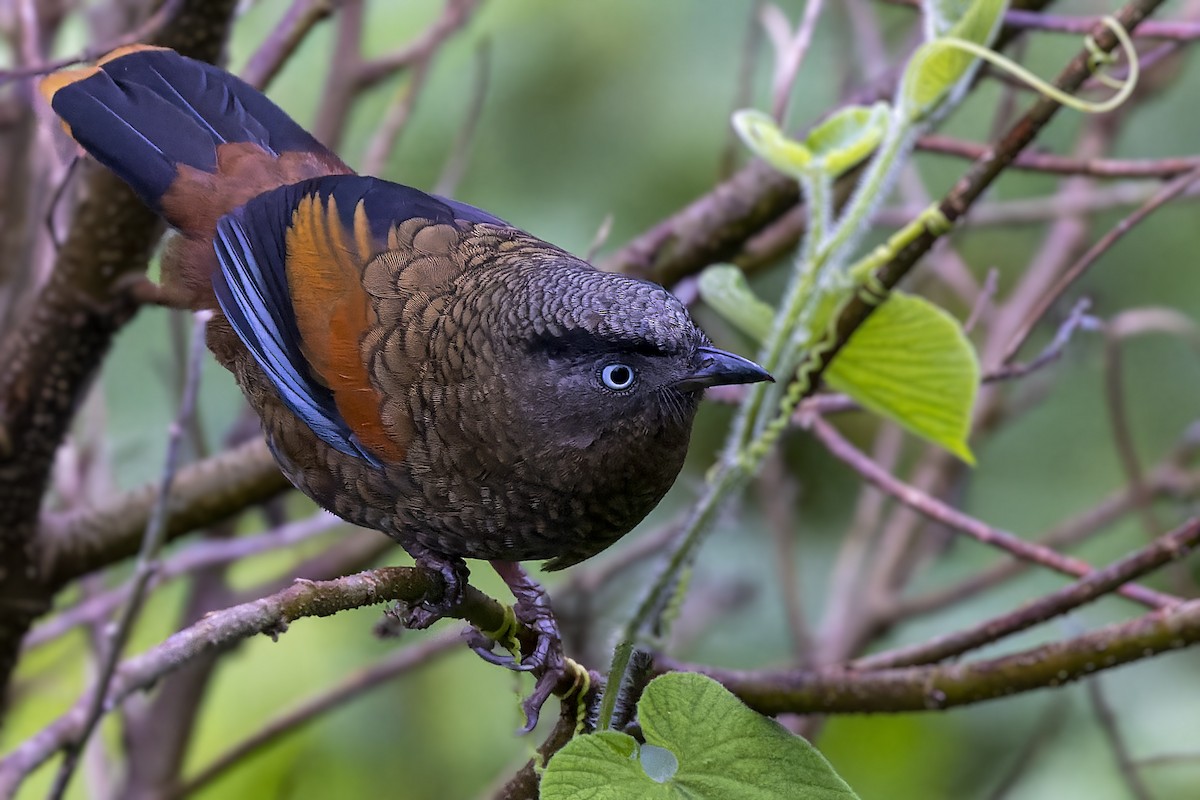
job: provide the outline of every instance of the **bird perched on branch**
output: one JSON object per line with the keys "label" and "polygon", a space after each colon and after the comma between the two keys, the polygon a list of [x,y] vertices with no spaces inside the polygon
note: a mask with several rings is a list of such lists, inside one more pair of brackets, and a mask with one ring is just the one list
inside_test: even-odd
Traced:
{"label": "bird perched on branch", "polygon": [[[271,449],[288,479],[320,505],[353,523],[385,532],[443,580],[445,592],[409,609],[408,624],[425,627],[459,603],[468,573],[463,558],[490,559],[515,593],[517,616],[539,631],[538,649],[512,668],[539,669],[542,677],[527,707],[531,724],[562,666],[561,648],[544,593],[514,562],[545,558],[549,569],[566,567],[598,553],[634,527],[661,500],[681,469],[699,398],[705,387],[770,379],[757,364],[713,347],[677,299],[655,284],[601,271],[477,208],[354,172],[258,91],[221,69],[160,48],[136,45],[115,50],[94,65],[45,77],[41,89],[73,138],[179,232],[164,256],[163,303],[216,312],[208,333],[210,350],[235,376],[261,420]],[[491,642],[476,639],[473,646],[492,661]]]}

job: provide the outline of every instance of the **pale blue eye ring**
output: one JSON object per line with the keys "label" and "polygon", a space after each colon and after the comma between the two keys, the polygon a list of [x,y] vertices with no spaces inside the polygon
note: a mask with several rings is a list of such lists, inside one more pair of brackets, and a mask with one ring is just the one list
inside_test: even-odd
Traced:
{"label": "pale blue eye ring", "polygon": [[633,368],[620,362],[606,365],[601,371],[601,380],[608,389],[616,391],[621,391],[629,389],[635,381],[635,372]]}

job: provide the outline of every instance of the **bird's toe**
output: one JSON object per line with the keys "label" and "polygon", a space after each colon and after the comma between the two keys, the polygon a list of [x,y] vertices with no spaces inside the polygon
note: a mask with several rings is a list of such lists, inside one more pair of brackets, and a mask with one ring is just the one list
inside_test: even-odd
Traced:
{"label": "bird's toe", "polygon": [[469,571],[463,559],[440,554],[420,548],[407,547],[419,567],[434,571],[440,578],[441,590],[434,588],[418,603],[410,604],[402,610],[401,620],[406,629],[425,629],[461,605],[468,583]]}

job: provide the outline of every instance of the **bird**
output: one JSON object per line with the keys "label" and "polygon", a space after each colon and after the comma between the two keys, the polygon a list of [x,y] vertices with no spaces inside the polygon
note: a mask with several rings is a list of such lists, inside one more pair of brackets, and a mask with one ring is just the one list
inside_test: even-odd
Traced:
{"label": "bird", "polygon": [[495,655],[488,637],[477,634],[470,645],[488,660],[543,674],[525,708],[530,729],[564,662],[547,594],[518,564],[541,559],[550,570],[571,566],[607,548],[639,523],[671,487],[682,467],[699,401],[706,387],[773,380],[751,360],[713,346],[678,299],[655,283],[602,270],[478,208],[387,180],[357,174],[263,94],[223,69],[153,45],[121,46],[92,64],[43,77],[40,91],[75,142],[127,184],[178,233],[165,245],[159,303],[213,313],[206,340],[218,361],[232,372],[263,427],[267,442],[286,479],[312,500],[348,522],[384,532],[441,580],[441,590],[408,608],[407,626],[426,627],[459,604],[470,573],[464,559],[489,560],[514,593],[516,616],[538,632],[538,647],[523,658]]}

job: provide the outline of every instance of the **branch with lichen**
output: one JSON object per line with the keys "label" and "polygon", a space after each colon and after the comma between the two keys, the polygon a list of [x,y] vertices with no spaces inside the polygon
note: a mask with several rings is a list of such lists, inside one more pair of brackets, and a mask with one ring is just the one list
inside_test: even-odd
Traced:
{"label": "branch with lichen", "polygon": [[943,665],[871,670],[832,668],[816,670],[722,670],[659,657],[655,671],[686,670],[700,672],[719,681],[750,706],[765,714],[869,713],[943,710],[1044,688],[1057,687],[1099,672],[1200,642],[1200,600],[1193,600],[1125,622],[1109,625],[1086,634],[995,658]]}
{"label": "branch with lichen", "polygon": [[[293,621],[303,618],[329,616],[345,610],[392,601],[415,603],[439,591],[439,577],[430,570],[397,567],[376,569],[326,582],[299,581],[277,594],[215,612],[143,654],[125,660],[118,666],[103,704],[111,709],[135,692],[144,690],[197,658],[225,650],[254,635],[265,634],[275,638],[285,632]],[[87,705],[86,697],[44,729],[0,760],[0,797],[11,797],[26,775],[58,751],[72,744],[85,725]],[[495,631],[514,624],[506,607],[472,587],[467,587],[462,604],[449,614],[485,630]],[[519,624],[514,632],[527,652],[533,647],[537,634]],[[563,696],[574,690],[569,678],[557,689]]]}

